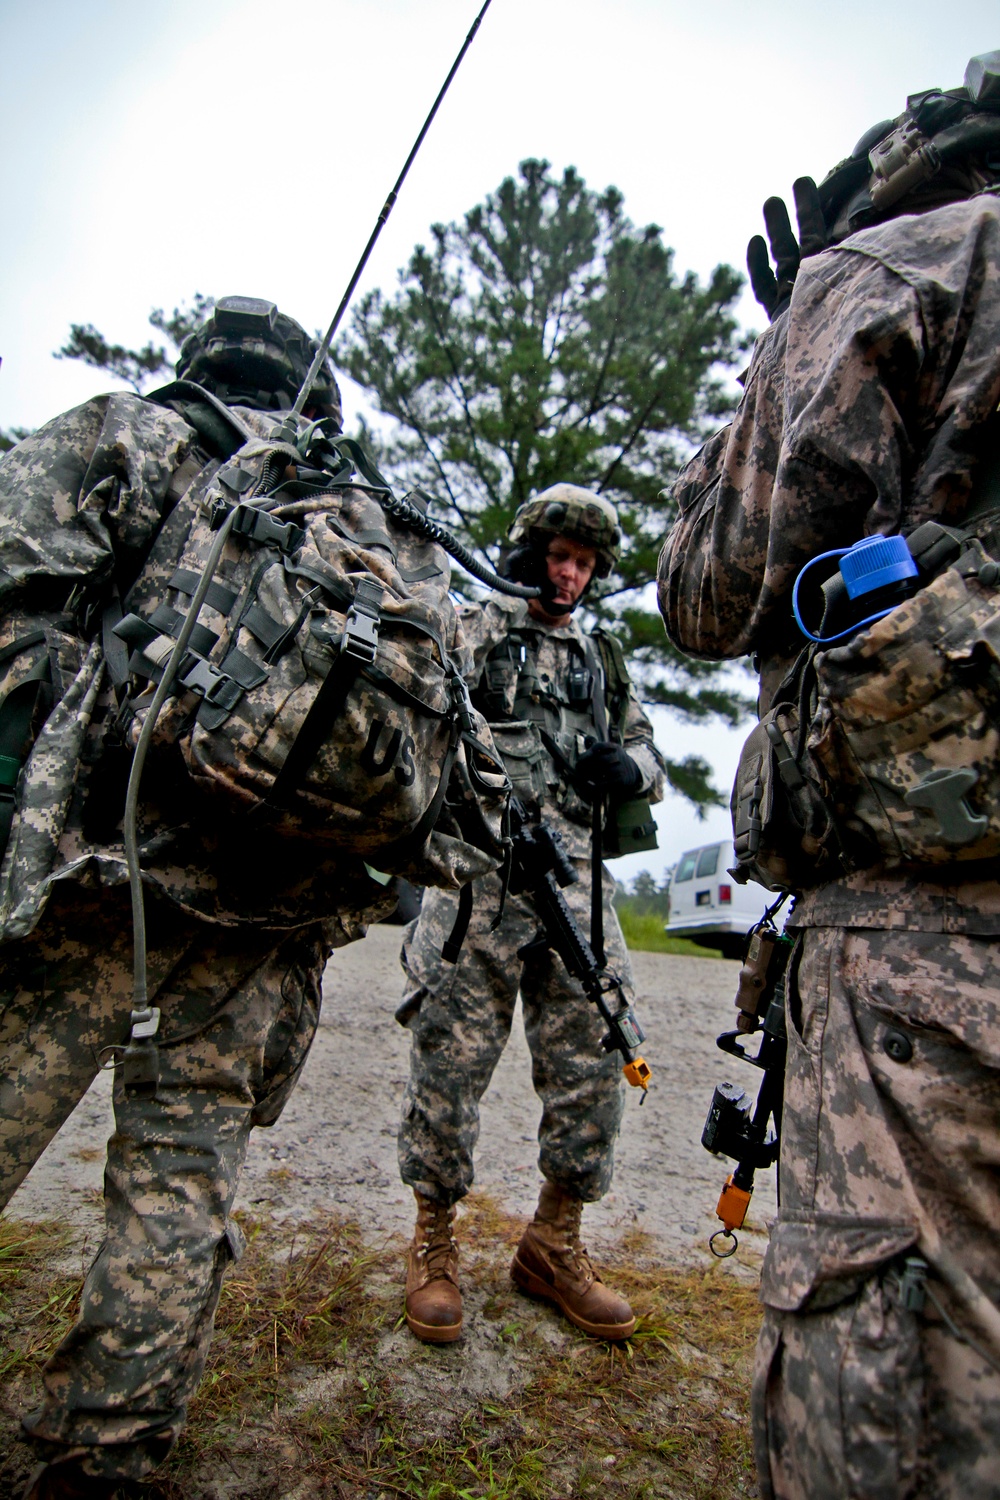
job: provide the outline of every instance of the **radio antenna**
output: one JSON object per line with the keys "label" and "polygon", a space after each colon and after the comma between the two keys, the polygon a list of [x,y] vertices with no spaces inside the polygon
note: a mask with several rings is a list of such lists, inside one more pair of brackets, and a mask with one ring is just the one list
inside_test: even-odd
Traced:
{"label": "radio antenna", "polygon": [[477,32],[491,0],[485,0],[428,114],[397,179],[385,202],[363,252],[320,346],[317,351],[287,419],[293,432],[296,420],[301,414],[345,312],[380,234],[394,206],[403,183],[443,99]]}

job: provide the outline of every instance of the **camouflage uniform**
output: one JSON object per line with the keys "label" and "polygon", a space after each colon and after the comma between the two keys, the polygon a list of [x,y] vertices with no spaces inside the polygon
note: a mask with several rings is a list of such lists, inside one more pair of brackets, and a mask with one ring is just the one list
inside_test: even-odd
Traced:
{"label": "camouflage uniform", "polygon": [[[533,1083],[544,1107],[539,1132],[542,1175],[578,1199],[595,1201],[609,1190],[623,1103],[620,1060],[599,1048],[604,1029],[597,1011],[551,951],[521,959],[517,952],[541,930],[530,896],[508,894],[501,923],[495,932],[490,930],[499,909],[500,879],[492,874],[475,882],[471,922],[457,964],[444,963],[440,952],[456,921],[458,898],[448,890],[427,891],[418,920],[406,932],[402,956],[409,983],[396,1018],[412,1032],[411,1070],[404,1100],[398,1143],[402,1179],[434,1202],[452,1204],[468,1192],[473,1180],[473,1154],[479,1128],[479,1104],[508,1038],[519,989],[533,1068]],[[584,635],[577,623],[546,627],[529,620],[525,604],[495,595],[484,604],[459,610],[463,633],[474,654],[473,686],[494,648],[514,632],[533,643],[526,648],[542,694],[565,701],[567,672],[579,661]],[[576,795],[550,754],[544,753],[537,771],[547,785],[541,815],[560,834],[581,878],[563,892],[584,933],[590,924],[590,806]],[[657,801],[662,795],[663,763],[653,744],[651,726],[631,695],[622,741],[643,775],[641,794]],[[631,965],[611,899],[614,883],[605,869],[603,909],[607,960],[631,993]],[[507,754],[501,730],[495,732],[517,790],[525,768]]]}
{"label": "camouflage uniform", "polygon": [[[144,781],[140,844],[147,894],[150,999],[163,1011],[159,1085],[154,1098],[128,1094],[115,1078],[116,1129],[107,1154],[105,1239],[87,1277],[78,1322],[45,1368],[45,1405],[25,1423],[43,1457],[62,1460],[76,1454],[88,1475],[141,1477],[163,1457],[178,1433],[204,1363],[224,1266],[240,1252],[241,1235],[229,1216],[251,1125],[275,1122],[307,1054],[317,1024],[322,970],[332,948],[363,935],[365,921],[387,905],[352,861],[317,862],[315,851],[268,843],[245,831],[245,821],[200,813],[185,784],[160,777],[152,757]],[[183,530],[183,492],[217,463],[197,448],[198,434],[180,415],[127,394],[95,399],[55,420],[12,450],[0,467],[0,586],[4,646],[40,623],[63,696],[45,722],[18,787],[18,810],[0,876],[0,1205],[4,1204],[92,1081],[102,1056],[128,1039],[132,986],[131,910],[120,830],[100,803],[100,746],[115,704],[98,646],[80,646],[63,610],[73,585],[114,575],[123,589],[142,563],[164,513],[173,508],[151,553],[168,578]],[[274,419],[242,410],[242,419],[266,433]]]}
{"label": "camouflage uniform", "polygon": [[[754,1383],[755,1444],[764,1497],[985,1497],[996,1492],[995,1455],[1000,1445],[1000,1260],[1000,1140],[996,1104],[1000,1043],[1000,884],[978,872],[951,881],[873,867],[805,892],[793,916],[800,933],[788,984],[788,1054],[780,1168],[781,1206],[762,1271],[765,1317]],[[790,618],[790,592],[798,570],[813,556],[871,533],[909,530],[923,520],[962,521],[980,462],[996,442],[995,413],[1000,398],[1000,206],[987,195],[867,229],[802,263],[789,308],[758,342],[737,417],[689,464],[676,489],[681,515],[660,556],[660,604],[672,641],[707,658],[759,653],[762,713],[801,642]],[[906,1259],[917,1254],[930,1264],[924,1310],[906,1307]],[[994,548],[996,512],[976,522],[978,534]]]}

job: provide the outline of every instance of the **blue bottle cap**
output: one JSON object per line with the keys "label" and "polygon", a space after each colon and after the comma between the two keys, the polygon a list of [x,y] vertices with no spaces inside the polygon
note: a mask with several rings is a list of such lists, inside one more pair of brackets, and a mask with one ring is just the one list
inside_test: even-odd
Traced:
{"label": "blue bottle cap", "polygon": [[877,535],[865,538],[853,545],[840,560],[840,568],[849,596],[852,600],[892,583],[916,577],[918,570],[904,538],[898,535],[886,536]]}

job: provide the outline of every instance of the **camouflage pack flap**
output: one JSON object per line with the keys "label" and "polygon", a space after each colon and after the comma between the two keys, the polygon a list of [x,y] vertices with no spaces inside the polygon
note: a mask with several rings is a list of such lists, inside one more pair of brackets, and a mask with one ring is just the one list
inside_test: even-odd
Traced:
{"label": "camouflage pack flap", "polygon": [[542,742],[538,725],[530,720],[509,720],[490,723],[490,730],[511,782],[512,793],[527,804],[541,807],[557,782],[553,774],[550,787],[547,774],[551,768],[551,760]]}
{"label": "camouflage pack flap", "polygon": [[951,865],[996,858],[1000,848],[1000,569],[974,541],[961,559],[884,618],[843,645],[815,656],[818,703],[808,736],[808,754],[838,792],[848,836],[873,844],[889,869],[906,865]]}
{"label": "camouflage pack flap", "polygon": [[196,788],[280,832],[362,857],[379,868],[427,883],[452,885],[495,865],[500,844],[500,818],[507,782],[484,720],[472,709],[456,666],[464,651],[449,591],[450,567],[444,550],[391,520],[373,495],[345,484],[322,491],[287,482],[262,505],[243,503],[275,469],[275,445],[249,443],[220,470],[203,494],[165,598],[123,621],[120,631],[133,650],[129,665],[136,683],[132,737],[137,740],[150,695],[142,690],[160,678],[212,549],[220,517],[235,511],[235,519],[177,679],[181,691],[167,700],[156,729],[159,746],[177,748]]}

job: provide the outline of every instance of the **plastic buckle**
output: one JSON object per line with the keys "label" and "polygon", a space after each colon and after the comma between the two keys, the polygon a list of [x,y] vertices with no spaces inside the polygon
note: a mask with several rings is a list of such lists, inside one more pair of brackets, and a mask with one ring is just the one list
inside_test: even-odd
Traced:
{"label": "plastic buckle", "polygon": [[473,729],[473,710],[468,687],[461,675],[457,672],[452,675],[451,682],[452,693],[461,729],[466,733],[471,733]]}
{"label": "plastic buckle", "polygon": [[348,612],[340,645],[341,652],[368,664],[374,663],[378,646],[379,609],[383,594],[383,586],[368,578],[361,580],[357,586],[354,600]]}
{"label": "plastic buckle", "polygon": [[233,532],[260,544],[274,544],[285,554],[292,553],[301,547],[306,535],[304,528],[293,523],[276,521],[271,515],[253,506],[240,504],[236,509],[232,528]]}
{"label": "plastic buckle", "polygon": [[212,663],[197,657],[193,664],[179,679],[182,686],[198,695],[211,705],[231,710],[237,705],[243,692],[242,688],[235,680]]}
{"label": "plastic buckle", "polygon": [[126,1091],[133,1094],[150,1095],[155,1094],[159,1081],[159,1057],[155,1039],[159,1029],[160,1011],[157,1007],[147,1007],[144,1011],[132,1011],[132,1022],[130,1039],[123,1056],[123,1081]]}

